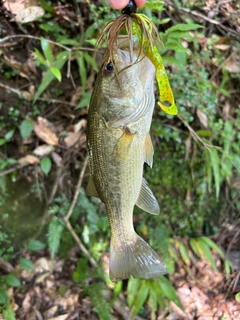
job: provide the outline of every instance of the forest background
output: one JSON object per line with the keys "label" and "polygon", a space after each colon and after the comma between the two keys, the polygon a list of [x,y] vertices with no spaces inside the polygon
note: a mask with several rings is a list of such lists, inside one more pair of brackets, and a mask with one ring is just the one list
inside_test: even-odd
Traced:
{"label": "forest background", "polygon": [[134,223],[137,230],[165,260],[169,274],[156,280],[147,281],[132,279],[112,284],[108,277],[109,245],[110,233],[104,207],[98,199],[87,197],[84,192],[89,176],[86,147],[86,127],[87,111],[95,78],[101,62],[102,50],[94,47],[97,38],[106,23],[120,15],[110,8],[106,1],[4,0],[0,4],[0,319],[92,319],[223,319],[240,319],[240,106],[240,7],[237,1],[148,1],[142,11],[157,25],[162,41],[161,52],[179,111],[178,116],[170,116],[155,108],[151,130],[155,152],[153,169],[146,168],[146,177],[161,206],[161,215],[153,217],[135,208]]}

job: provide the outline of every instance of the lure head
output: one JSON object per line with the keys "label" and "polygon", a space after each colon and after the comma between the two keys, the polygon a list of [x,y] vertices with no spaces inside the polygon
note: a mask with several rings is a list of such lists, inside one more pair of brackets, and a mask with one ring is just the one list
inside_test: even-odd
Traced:
{"label": "lure head", "polygon": [[126,14],[130,15],[132,13],[136,13],[137,11],[137,7],[134,1],[135,0],[130,0],[126,7],[124,9],[123,8],[121,12],[124,14]]}

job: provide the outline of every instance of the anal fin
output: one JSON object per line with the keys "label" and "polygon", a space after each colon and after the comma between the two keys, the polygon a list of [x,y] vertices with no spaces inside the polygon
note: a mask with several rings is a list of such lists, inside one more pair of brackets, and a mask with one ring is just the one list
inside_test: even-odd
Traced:
{"label": "anal fin", "polygon": [[94,183],[92,176],[90,176],[90,178],[88,182],[88,184],[86,188],[86,195],[91,196],[98,198],[99,198],[99,196],[95,186]]}
{"label": "anal fin", "polygon": [[136,203],[137,206],[147,212],[157,215],[160,213],[160,210],[158,202],[150,189],[147,184],[146,180],[143,177],[142,182],[142,183],[140,191],[139,196]]}

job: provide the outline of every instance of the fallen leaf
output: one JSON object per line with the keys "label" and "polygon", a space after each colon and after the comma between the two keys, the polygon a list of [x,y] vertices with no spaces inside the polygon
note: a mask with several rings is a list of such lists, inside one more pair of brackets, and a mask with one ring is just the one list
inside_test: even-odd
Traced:
{"label": "fallen leaf", "polygon": [[35,148],[33,152],[36,156],[43,157],[49,155],[54,149],[52,145],[45,144],[43,145],[38,146],[36,149]]}
{"label": "fallen leaf", "polygon": [[12,265],[8,262],[4,260],[2,260],[4,259],[0,257],[0,269],[4,270],[5,272],[10,273],[14,271],[14,269]]}
{"label": "fallen leaf", "polygon": [[197,110],[197,115],[202,125],[207,128],[208,126],[208,124],[207,115],[198,109]]}
{"label": "fallen leaf", "polygon": [[224,44],[217,44],[213,47],[216,49],[224,51],[229,49],[230,47],[230,45]]}
{"label": "fallen leaf", "polygon": [[53,306],[44,312],[44,318],[47,319],[48,319],[54,316],[56,313],[58,309],[58,305],[55,305]]}
{"label": "fallen leaf", "polygon": [[226,60],[226,63],[224,64],[224,68],[230,72],[233,73],[239,73],[240,71],[240,57],[239,52],[236,51],[232,53],[230,58]]}
{"label": "fallen leaf", "polygon": [[37,123],[34,123],[34,130],[36,134],[39,138],[40,139],[47,143],[47,144],[57,146],[58,144],[58,139],[56,134],[53,130],[53,125],[47,120],[41,117],[38,117],[38,119]]}
{"label": "fallen leaf", "polygon": [[81,135],[81,132],[68,132],[68,136],[64,138],[64,141],[67,147],[69,148],[73,146],[78,142]]}
{"label": "fallen leaf", "polygon": [[4,58],[12,68],[18,72],[21,76],[28,79],[35,78],[35,77],[37,73],[36,67],[31,56],[27,60],[23,61],[19,61],[13,54],[9,55],[5,54],[4,57]]}
{"label": "fallen leaf", "polygon": [[191,134],[190,134],[185,141],[185,146],[186,150],[185,155],[185,160],[189,159],[191,147],[192,138]]}
{"label": "fallen leaf", "polygon": [[82,128],[85,129],[87,124],[87,120],[85,119],[81,119],[79,122],[74,125],[74,132],[77,132],[81,130]]}
{"label": "fallen leaf", "polygon": [[25,295],[24,299],[22,303],[22,307],[25,312],[28,312],[30,310],[31,306],[31,298],[29,293],[28,291]]}
{"label": "fallen leaf", "polygon": [[62,157],[58,154],[56,152],[52,152],[52,159],[58,167],[61,167],[62,163]]}
{"label": "fallen leaf", "polygon": [[39,159],[36,157],[32,155],[27,155],[27,156],[20,158],[18,161],[19,164],[24,166],[27,165],[32,164],[30,165],[37,163],[39,163]]}
{"label": "fallen leaf", "polygon": [[4,7],[8,10],[12,12],[14,14],[16,14],[18,11],[26,9],[25,8],[25,1],[23,0],[17,1],[13,1],[3,0],[3,7]]}
{"label": "fallen leaf", "polygon": [[49,271],[51,270],[51,264],[49,260],[48,261],[45,257],[41,257],[43,258],[40,258],[36,261],[34,265],[35,265],[35,272],[38,273]]}
{"label": "fallen leaf", "polygon": [[38,276],[37,276],[35,280],[35,284],[41,283],[52,273],[50,272],[45,272],[43,273],[42,273]]}
{"label": "fallen leaf", "polygon": [[38,18],[39,18],[43,16],[45,12],[44,9],[38,6],[31,6],[29,7],[24,9],[20,11],[18,11],[15,17],[16,21],[23,23],[25,23],[33,21]]}

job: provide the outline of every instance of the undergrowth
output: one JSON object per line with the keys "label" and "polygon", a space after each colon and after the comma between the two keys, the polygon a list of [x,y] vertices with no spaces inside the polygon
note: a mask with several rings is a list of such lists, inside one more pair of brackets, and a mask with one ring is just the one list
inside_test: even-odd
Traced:
{"label": "undergrowth", "polygon": [[[213,252],[220,256],[223,270],[229,275],[230,265],[223,253],[209,237],[217,234],[223,221],[233,222],[239,217],[240,207],[239,188],[240,156],[239,69],[232,70],[229,61],[237,62],[235,52],[239,52],[240,47],[234,33],[231,37],[223,37],[212,24],[212,33],[190,14],[183,13],[171,20],[169,10],[162,2],[149,1],[143,11],[157,24],[163,44],[162,55],[170,75],[170,80],[179,111],[178,118],[166,115],[156,107],[151,130],[155,149],[153,169],[146,169],[146,177],[160,203],[161,213],[157,218],[135,209],[134,221],[138,231],[163,257],[167,265],[169,276],[153,280],[130,279],[125,287],[123,281],[113,285],[103,271],[92,264],[83,256],[79,259],[72,279],[83,288],[82,295],[90,297],[100,319],[112,319],[111,309],[120,294],[124,295],[132,317],[138,314],[145,318],[156,319],[157,315],[170,307],[170,300],[182,309],[181,303],[171,282],[172,277],[181,260],[186,268],[190,268],[196,259],[206,259],[214,270],[218,269],[213,257]],[[86,118],[86,108],[89,104],[93,82],[98,68],[98,56],[93,46],[100,31],[107,22],[117,16],[104,1],[96,5],[88,1],[81,3],[80,8],[85,18],[82,26],[63,19],[58,20],[54,14],[55,2],[40,0],[46,15],[33,22],[22,25],[30,42],[32,59],[37,76],[33,80],[24,73],[25,80],[19,88],[7,88],[11,94],[19,96],[9,108],[0,101],[0,171],[0,202],[2,207],[8,196],[6,188],[6,173],[14,182],[18,175],[25,175],[33,184],[32,192],[47,203],[47,239],[38,240],[32,239],[28,244],[28,250],[37,251],[48,245],[52,260],[58,255],[65,260],[76,239],[66,226],[65,219],[71,207],[76,176],[81,171],[83,159],[86,155],[86,145],[80,149],[52,144],[49,152],[39,156],[33,165],[35,169],[26,169],[19,161],[20,155],[33,155],[34,146],[43,144],[37,135],[35,126],[39,116],[46,118],[52,123],[61,123],[59,136],[63,140],[70,135],[72,128],[79,120]],[[72,229],[82,245],[98,266],[109,246],[110,232],[104,208],[98,199],[86,197],[83,187],[78,196],[70,218]],[[0,277],[0,310],[7,320],[16,319],[7,294],[10,287],[18,288],[23,286],[18,279],[18,273],[14,271]],[[6,84],[19,78],[24,72],[5,59],[5,50],[1,49],[0,75]],[[0,258],[7,262],[15,256],[9,233],[0,227]],[[24,258],[20,263],[21,269],[34,269],[32,262]],[[176,2],[175,6],[191,8],[190,2]],[[64,94],[68,83],[73,83],[66,99]],[[10,223],[10,217],[6,214],[0,218]],[[61,166],[56,160],[56,154],[62,159]],[[76,96],[74,100],[69,99],[73,90]],[[90,285],[86,280],[90,277],[94,279]],[[61,104],[61,113],[54,103]],[[46,181],[50,183],[50,188],[46,187]],[[34,29],[38,31],[36,37]],[[85,178],[82,184],[86,185]]]}

